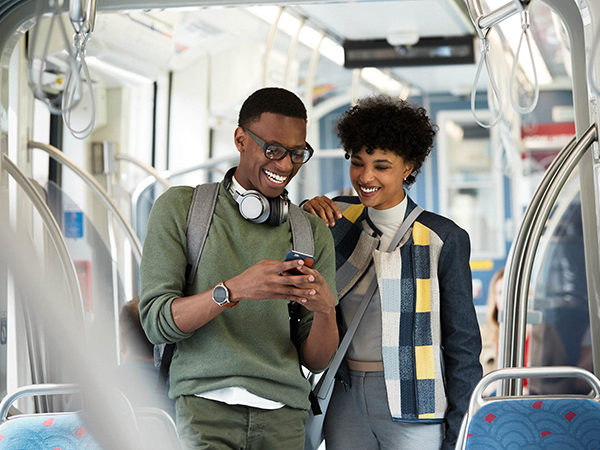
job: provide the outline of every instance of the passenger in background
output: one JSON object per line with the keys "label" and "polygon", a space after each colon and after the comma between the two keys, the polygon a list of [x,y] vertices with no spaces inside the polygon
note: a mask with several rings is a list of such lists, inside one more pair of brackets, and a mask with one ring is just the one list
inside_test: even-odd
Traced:
{"label": "passenger in background", "polygon": [[[192,284],[186,283],[187,251],[187,219],[194,189],[187,186],[172,187],[157,199],[150,214],[140,270],[142,287],[140,310],[143,327],[153,344],[176,343],[177,347],[170,369],[170,396],[176,399],[177,424],[180,436],[189,448],[214,449],[271,449],[302,450],[304,446],[304,425],[308,415],[310,384],[302,375],[300,362],[315,371],[326,369],[338,345],[335,305],[335,261],[333,240],[326,226],[318,218],[307,214],[314,239],[314,265],[310,269],[300,260],[283,262],[287,251],[292,249],[292,236],[289,220],[280,220],[277,211],[271,224],[257,214],[252,220],[244,218],[239,201],[253,198],[256,207],[259,199],[279,210],[287,198],[285,188],[313,153],[306,141],[307,113],[302,101],[292,92],[279,88],[264,88],[253,93],[242,105],[234,135],[234,143],[240,155],[239,165],[228,172],[220,185],[211,224]],[[299,352],[290,338],[290,322],[287,300],[301,304],[297,337]],[[289,274],[290,269],[299,269],[300,275]]]}
{"label": "passenger in background", "polygon": [[153,352],[153,345],[148,340],[141,326],[138,306],[140,301],[138,297],[123,304],[119,316],[121,360],[118,373],[121,388],[134,407],[155,407],[165,410],[174,418],[174,402],[166,396],[158,394],[156,389],[159,371],[154,365]]}
{"label": "passenger in background", "polygon": [[481,377],[480,355],[481,341],[472,295],[469,235],[452,221],[427,211],[422,212],[390,254],[387,250],[404,220],[417,206],[404,190],[413,183],[432,147],[436,131],[425,110],[398,99],[382,96],[363,100],[343,114],[336,127],[347,157],[351,160],[350,179],[359,197],[317,197],[304,204],[304,209],[319,216],[330,225],[336,246],[337,286],[340,301],[338,317],[340,331],[348,326],[373,277],[377,276],[379,292],[374,294],[349,348],[345,363],[340,368],[325,420],[324,431],[327,450],[370,449],[428,450],[453,449],[472,390]]}
{"label": "passenger in background", "polygon": [[483,376],[492,371],[497,369],[499,329],[499,321],[498,316],[499,312],[502,308],[502,294],[504,271],[504,266],[495,272],[490,282],[488,290],[486,322],[481,326],[482,350],[480,358],[483,370]]}
{"label": "passenger in background", "polygon": [[[482,349],[480,360],[483,370],[483,376],[497,369],[499,333],[499,320],[498,315],[502,308],[502,295],[504,271],[504,266],[495,272],[489,284],[488,291],[486,321],[481,327]],[[488,386],[484,392],[484,397],[496,395],[497,383],[493,383]]]}
{"label": "passenger in background", "polygon": [[[541,319],[540,323],[527,324],[524,353],[525,357],[525,366],[531,367],[566,365],[566,361],[563,343],[555,326],[544,322],[544,310],[533,316]],[[503,286],[504,280],[504,266],[493,275],[489,285],[486,321],[481,328],[482,344],[481,362],[484,375],[498,368],[499,325],[499,314],[504,308]],[[571,393],[569,380],[562,378],[535,378],[523,380],[523,394],[566,394]],[[492,383],[484,392],[484,396],[496,395],[496,384]]]}

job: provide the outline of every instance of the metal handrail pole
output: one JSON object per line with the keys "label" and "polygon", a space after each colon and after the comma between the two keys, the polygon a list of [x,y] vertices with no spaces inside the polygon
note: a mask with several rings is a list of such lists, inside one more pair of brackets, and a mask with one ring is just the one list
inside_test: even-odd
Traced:
{"label": "metal handrail pole", "polygon": [[[482,407],[487,403],[496,401],[497,397],[483,397],[485,389],[491,384],[499,380],[513,378],[577,378],[583,380],[589,384],[590,390],[594,394],[588,398],[598,400],[600,399],[600,380],[592,373],[579,367],[573,366],[559,366],[545,367],[541,367],[507,368],[493,371],[487,374],[479,381],[472,394],[468,410],[468,414],[472,417],[478,409]],[[560,394],[547,394],[544,397],[566,398]]]}
{"label": "metal handrail pole", "polygon": [[21,387],[3,398],[0,404],[0,423],[8,420],[7,417],[11,405],[20,398],[27,396],[55,395],[81,393],[81,388],[75,384],[58,384],[50,383],[48,384],[37,384]]}
{"label": "metal handrail pole", "polygon": [[[171,185],[169,179],[172,177],[184,175],[195,171],[209,169],[226,162],[232,161],[240,157],[237,153],[218,158],[212,158],[198,165],[175,171],[169,171],[160,176]],[[143,192],[151,186],[156,181],[154,175],[146,178],[138,184],[131,195],[132,209],[132,219],[133,223],[137,223],[137,204]]]}
{"label": "metal handrail pole", "polygon": [[293,36],[289,46],[286,64],[284,76],[284,87],[288,89],[292,89],[290,79],[290,75],[292,64],[295,58],[296,53],[298,46],[300,35],[305,24],[306,20],[304,16],[300,21],[298,29],[294,36]]}
{"label": "metal handrail pole", "polygon": [[98,196],[109,211],[113,213],[117,221],[125,231],[127,237],[132,245],[132,250],[139,265],[142,254],[142,247],[140,242],[131,226],[125,219],[117,207],[107,194],[105,190],[96,180],[91,174],[84,169],[80,167],[64,154],[54,147],[49,145],[33,141],[28,141],[28,147],[39,149],[46,152],[54,159],[68,167],[78,175]]}
{"label": "metal handrail pole", "polygon": [[[485,14],[482,8],[479,0],[466,0],[468,11],[472,21],[475,26],[479,27],[478,22],[479,18]],[[476,30],[479,32],[480,30]]]}
{"label": "metal handrail pole", "polygon": [[59,226],[47,205],[33,184],[10,158],[5,154],[3,154],[3,169],[13,177],[26,194],[40,215],[46,226],[51,239],[56,247],[60,262],[66,277],[66,281],[69,294],[74,303],[78,303],[81,307],[80,314],[83,322],[83,301],[76,270],[68,250]]}
{"label": "metal handrail pole", "polygon": [[128,155],[122,154],[118,154],[114,156],[115,160],[121,161],[125,161],[130,162],[143,170],[156,179],[157,182],[161,183],[164,187],[168,189],[171,185],[170,181],[164,178],[160,174],[155,168],[135,158]]}
{"label": "metal handrail pole", "polygon": [[[526,249],[529,244],[530,231],[533,226],[546,194],[549,190],[561,167],[572,153],[577,141],[573,138],[554,160],[539,185],[526,211],[518,234],[515,240],[508,259],[507,272],[504,289],[507,306],[510,299],[519,299],[520,290],[523,268],[523,260]],[[512,331],[510,340],[505,349],[506,359],[500,361],[500,365],[511,367],[524,365],[522,360],[515,356],[514,350],[523,346],[525,337],[520,331],[521,314],[519,310],[513,310],[505,308],[504,320],[506,324],[504,329]],[[501,336],[502,342],[506,342],[506,336]],[[518,301],[511,303],[517,308]]]}
{"label": "metal handrail pole", "polygon": [[469,13],[472,21],[475,26],[480,37],[482,37],[482,31],[488,29],[520,11],[519,7],[515,1],[510,1],[504,5],[489,13],[485,13],[482,8],[479,0],[466,0]]}
{"label": "metal handrail pole", "polygon": [[494,26],[498,24],[509,17],[519,12],[520,10],[516,3],[514,1],[510,1],[510,2],[487,14],[485,14],[479,17],[477,22],[481,29],[485,30]]}
{"label": "metal handrail pole", "polygon": [[[75,308],[81,322],[85,328],[83,300],[75,268],[59,226],[44,200],[33,184],[10,158],[6,154],[2,154],[3,168],[18,184],[28,197],[46,225],[48,233],[56,249],[66,279],[66,283],[71,303]],[[32,326],[30,313],[26,316],[26,330],[30,354],[30,362],[33,380],[39,383],[44,381],[41,357],[35,349],[36,345],[32,345],[32,341],[38,337],[37,329]],[[47,399],[35,398],[36,411],[43,412],[49,411]]]}
{"label": "metal handrail pole", "polygon": [[[546,222],[551,213],[556,201],[568,179],[584,154],[597,139],[597,129],[594,123],[579,140],[553,179],[545,197],[538,211],[531,231],[528,237],[529,241],[526,247],[523,262],[523,271],[521,272],[520,289],[520,294],[521,301],[519,304],[521,317],[526,317],[527,307],[527,300],[529,292],[531,274],[533,269],[533,265],[537,248],[545,227]],[[526,325],[526,320],[520,320],[519,325],[520,331],[519,335],[524,343],[525,339]],[[517,347],[517,360],[524,363],[524,345]]]}
{"label": "metal handrail pole", "polygon": [[556,173],[576,144],[576,139],[574,136],[569,143],[559,153],[547,170],[536,190],[523,216],[519,230],[510,249],[507,261],[503,289],[504,303],[505,307],[502,313],[502,321],[504,325],[500,330],[499,367],[512,367],[516,364],[513,355],[513,350],[518,343],[515,317],[518,313],[509,308],[510,300],[516,298],[517,286],[517,280],[522,269],[521,260],[527,240],[527,231],[531,228],[534,218],[534,213],[538,209],[543,197]]}
{"label": "metal handrail pole", "polygon": [[172,171],[164,178],[170,179],[176,176],[184,175],[195,171],[207,169],[212,168],[226,162],[232,161],[239,158],[239,153],[234,153],[218,158],[211,158],[204,162],[197,165],[174,171]]}
{"label": "metal handrail pole", "polygon": [[[508,276],[505,285],[505,299],[514,298],[516,307],[515,312],[506,307],[504,312],[505,330],[512,329],[512,339],[504,350],[505,361],[513,367],[522,367],[524,363],[524,345],[526,330],[526,325],[527,301],[529,290],[529,284],[536,251],[544,229],[545,224],[564,185],[584,154],[597,139],[597,127],[593,125],[574,146],[571,141],[559,155],[536,190],[534,198],[527,209],[517,237],[511,249],[509,263],[507,267]],[[519,392],[522,381],[519,381]],[[502,393],[507,396],[507,391]]]}
{"label": "metal handrail pole", "polygon": [[268,73],[268,69],[270,57],[276,34],[277,34],[278,25],[282,15],[285,8],[284,6],[280,6],[278,10],[277,16],[271,25],[270,31],[267,40],[263,65],[263,86],[267,86]]}

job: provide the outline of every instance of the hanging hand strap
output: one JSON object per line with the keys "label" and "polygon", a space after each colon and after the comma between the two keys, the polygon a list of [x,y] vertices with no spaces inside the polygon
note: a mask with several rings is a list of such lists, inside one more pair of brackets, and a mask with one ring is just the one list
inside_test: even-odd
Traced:
{"label": "hanging hand strap", "polygon": [[[500,120],[502,112],[500,95],[492,70],[488,52],[489,54],[490,45],[487,36],[490,30],[480,37],[480,45],[481,53],[475,76],[471,93],[471,108],[472,114],[477,124],[484,128],[490,128],[496,125]],[[487,124],[480,120],[476,113],[475,102],[478,82],[484,65],[486,69],[488,78],[492,87],[492,93],[498,103],[498,109],[494,118]],[[491,111],[494,111],[494,97],[489,96],[488,104]]]}
{"label": "hanging hand strap", "polygon": [[[522,32],[514,59],[511,73],[510,90],[510,100],[514,109],[521,114],[527,114],[532,112],[537,105],[539,97],[539,84],[532,47],[528,31],[529,29],[529,11],[524,9],[521,13],[521,22]],[[532,66],[534,81],[534,92],[532,101],[529,106],[521,106],[514,97],[514,85],[516,81],[516,73],[521,47],[524,40],[526,41],[528,48]]]}
{"label": "hanging hand strap", "polygon": [[[374,276],[357,310],[327,371],[315,389],[315,393],[318,398],[322,400],[326,398],[330,389],[332,388],[334,379],[338,369],[349,347],[349,345],[367,308],[367,307],[377,288],[377,277]],[[406,218],[403,222],[388,248],[388,252],[394,251],[402,238],[423,210],[423,208],[416,206]]]}

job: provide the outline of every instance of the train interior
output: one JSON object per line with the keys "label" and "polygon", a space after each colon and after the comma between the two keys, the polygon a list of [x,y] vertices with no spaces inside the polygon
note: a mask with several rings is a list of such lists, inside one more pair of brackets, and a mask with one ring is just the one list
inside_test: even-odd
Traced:
{"label": "train interior", "polygon": [[[249,94],[263,86],[285,86],[305,101],[309,118],[307,137],[316,154],[289,185],[289,196],[295,204],[318,195],[352,193],[346,158],[333,129],[336,120],[356,99],[383,93],[425,107],[438,128],[434,150],[408,194],[424,208],[449,217],[470,233],[474,302],[481,325],[485,324],[492,276],[505,267],[500,313],[499,368],[571,366],[593,372],[600,362],[600,301],[598,100],[600,76],[600,4],[592,0],[555,0],[285,1],[135,0],[77,1],[9,0],[0,2],[0,398],[0,423],[14,415],[46,415],[84,411],[83,421],[103,448],[178,448],[170,403],[161,397],[151,405],[137,401],[157,387],[140,372],[134,386],[121,385],[120,375],[128,359],[119,312],[140,293],[139,268],[147,220],[154,200],[170,186],[220,180],[239,158],[232,141],[240,105]],[[587,395],[591,387],[567,373],[546,382],[502,381],[499,387],[507,396],[521,393]]]}

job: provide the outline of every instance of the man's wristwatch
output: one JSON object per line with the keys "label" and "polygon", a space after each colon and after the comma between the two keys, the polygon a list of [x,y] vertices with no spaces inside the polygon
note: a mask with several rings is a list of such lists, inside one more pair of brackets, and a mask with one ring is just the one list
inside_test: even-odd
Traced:
{"label": "man's wristwatch", "polygon": [[228,288],[224,285],[223,281],[213,288],[212,295],[212,299],[221,307],[233,307],[237,306],[238,302],[234,302],[230,301]]}

